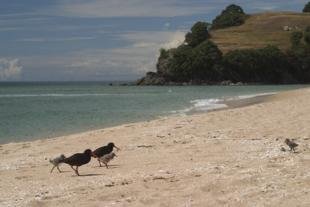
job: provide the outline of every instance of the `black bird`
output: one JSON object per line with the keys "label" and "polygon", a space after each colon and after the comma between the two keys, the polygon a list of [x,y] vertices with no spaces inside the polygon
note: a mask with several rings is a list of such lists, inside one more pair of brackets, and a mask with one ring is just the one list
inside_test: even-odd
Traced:
{"label": "black bird", "polygon": [[[91,159],[92,151],[90,149],[86,149],[83,153],[78,153],[74,154],[71,156],[62,160],[61,162],[65,163],[71,166],[71,167],[79,177],[78,168],[79,167],[88,163]],[[76,166],[76,169],[73,168],[73,166]]]}
{"label": "black bird", "polygon": [[289,147],[291,152],[293,149],[293,152],[295,152],[295,148],[299,145],[298,144],[294,142],[289,139],[286,139],[285,142]]}
{"label": "black bird", "polygon": [[97,149],[92,152],[92,157],[97,158],[98,158],[98,160],[100,167],[102,166],[100,161],[99,158],[107,154],[110,154],[113,150],[114,146],[117,150],[121,150],[113,143],[111,142],[109,143],[108,144],[108,145],[101,147]]}

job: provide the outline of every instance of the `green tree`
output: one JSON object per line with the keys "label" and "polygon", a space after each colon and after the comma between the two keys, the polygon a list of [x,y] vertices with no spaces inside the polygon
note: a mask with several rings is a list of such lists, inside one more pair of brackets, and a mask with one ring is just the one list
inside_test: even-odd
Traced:
{"label": "green tree", "polygon": [[310,45],[310,26],[309,26],[305,29],[304,36],[304,40],[309,47]]}
{"label": "green tree", "polygon": [[237,50],[229,52],[224,56],[223,60],[224,67],[225,79],[230,80],[234,82],[240,82],[269,83],[278,83],[285,82],[283,78],[288,76],[288,65],[285,54],[280,51],[277,47],[269,46],[262,49],[251,49]]}
{"label": "green tree", "polygon": [[303,12],[310,12],[310,2],[308,2],[305,6],[303,10]]}
{"label": "green tree", "polygon": [[236,50],[226,53],[223,59],[224,69],[224,79],[233,81],[234,82],[255,82],[255,70],[256,65],[254,57],[256,52],[254,49],[246,49],[242,50]]}
{"label": "green tree", "polygon": [[217,29],[224,28],[232,26],[237,26],[241,25],[245,22],[246,16],[246,15],[241,7],[237,5],[233,4],[232,4],[228,6],[220,13],[222,14],[219,15],[213,20],[212,25],[212,29]]}
{"label": "green tree", "polygon": [[[287,52],[288,56],[288,60],[291,67],[290,72],[299,83],[309,83],[310,81],[310,26],[308,26],[305,30],[303,34],[300,32],[302,34],[297,35],[295,46],[293,43],[291,49]],[[301,40],[302,36],[304,37],[304,42],[307,44],[301,44]]]}
{"label": "green tree", "polygon": [[161,48],[160,51],[160,58],[168,58],[169,54],[169,50],[167,50],[163,48]]}
{"label": "green tree", "polygon": [[169,66],[167,71],[166,74],[169,79],[176,82],[188,82],[191,78],[192,63],[193,61],[192,49],[190,46],[186,45],[182,45],[172,51],[172,57],[169,62]]}
{"label": "green tree", "polygon": [[198,22],[194,24],[191,29],[191,32],[187,33],[185,37],[185,41],[189,46],[194,47],[198,45],[202,42],[206,40],[210,37],[210,35],[208,31],[208,25],[210,25],[206,22]]}
{"label": "green tree", "polygon": [[260,82],[275,83],[283,83],[287,82],[289,78],[288,71],[289,70],[287,58],[286,54],[281,51],[278,47],[274,46],[267,46],[267,47],[260,49],[258,49],[258,58],[257,62],[259,62],[259,70],[258,75],[259,73],[260,79],[259,77]]}
{"label": "green tree", "polygon": [[295,48],[288,51],[288,59],[290,67],[290,72],[296,80],[296,82],[301,83],[309,83],[310,79],[310,51],[306,47],[300,46],[302,47]]}
{"label": "green tree", "polygon": [[172,51],[173,49],[168,50],[161,48],[160,51],[160,55],[157,61],[156,67],[157,69],[157,73],[163,76],[166,76],[168,68],[169,68],[169,63],[172,56]]}
{"label": "green tree", "polygon": [[303,33],[299,31],[295,31],[291,33],[291,37],[290,38],[292,46],[292,47],[296,47],[299,46],[303,37]]}
{"label": "green tree", "polygon": [[222,52],[218,49],[217,45],[212,42],[208,40],[206,40],[195,48],[194,49],[192,53],[193,54],[192,71],[192,80],[199,80],[216,81],[220,79],[220,71],[219,71],[217,66],[220,65],[222,58]]}

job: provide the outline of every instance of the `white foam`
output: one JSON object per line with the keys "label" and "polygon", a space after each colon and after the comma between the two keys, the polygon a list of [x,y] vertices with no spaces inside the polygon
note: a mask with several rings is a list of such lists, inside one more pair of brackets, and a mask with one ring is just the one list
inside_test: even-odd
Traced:
{"label": "white foam", "polygon": [[223,103],[222,104],[223,99],[219,99],[215,98],[216,99],[211,98],[213,99],[198,99],[190,101],[191,105],[191,106],[182,110],[174,111],[171,113],[184,114],[192,112],[204,112],[217,109],[223,108],[227,107],[227,105]]}
{"label": "white foam", "polygon": [[228,107],[226,106],[228,105],[221,103],[223,100],[224,99],[197,99],[190,102],[193,104],[193,109],[197,110],[198,111],[206,111],[216,109]]}
{"label": "white foam", "polygon": [[268,95],[273,95],[277,93],[275,92],[271,92],[267,93],[262,93],[243,95],[233,97],[225,98],[216,98],[202,99],[198,99],[190,101],[191,105],[191,106],[185,109],[176,111],[172,111],[171,113],[178,114],[184,114],[182,115],[192,112],[205,112],[213,110],[220,109],[228,107],[226,104],[224,104],[225,101],[238,100],[251,98]]}
{"label": "white foam", "polygon": [[272,95],[276,94],[276,92],[270,92],[268,93],[260,93],[254,94],[242,95],[234,97],[232,97],[225,100],[232,100],[247,99],[261,96]]}

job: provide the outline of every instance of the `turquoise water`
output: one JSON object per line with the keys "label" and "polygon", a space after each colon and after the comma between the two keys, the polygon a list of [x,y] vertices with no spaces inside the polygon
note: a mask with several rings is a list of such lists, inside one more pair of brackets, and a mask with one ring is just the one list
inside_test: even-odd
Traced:
{"label": "turquoise water", "polygon": [[268,86],[190,86],[182,87],[175,86],[153,87],[121,86],[109,86],[99,83],[0,83],[0,143],[4,143],[8,142],[52,137],[112,126],[132,122],[154,119],[163,116],[186,113],[193,111],[206,111],[214,108],[225,107],[217,102],[227,98],[243,98],[255,94],[271,93],[291,89],[300,88],[300,85]]}

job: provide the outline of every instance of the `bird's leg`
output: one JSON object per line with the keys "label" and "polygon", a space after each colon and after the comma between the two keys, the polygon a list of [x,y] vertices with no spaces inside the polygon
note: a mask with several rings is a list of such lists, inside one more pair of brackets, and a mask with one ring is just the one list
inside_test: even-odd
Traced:
{"label": "bird's leg", "polygon": [[57,166],[57,170],[58,168],[59,173],[61,173],[61,169],[60,171],[58,164]]}
{"label": "bird's leg", "polygon": [[74,171],[76,174],[76,169],[72,168],[74,167],[70,165],[70,166]]}
{"label": "bird's leg", "polygon": [[56,166],[53,166],[50,172],[51,173],[52,173],[55,167]]}
{"label": "bird's leg", "polygon": [[75,172],[78,176],[80,176],[78,171],[78,167],[77,165]]}
{"label": "bird's leg", "polygon": [[108,167],[107,163],[104,163],[107,169],[108,169]]}
{"label": "bird's leg", "polygon": [[102,167],[99,157],[98,160],[100,167]]}

